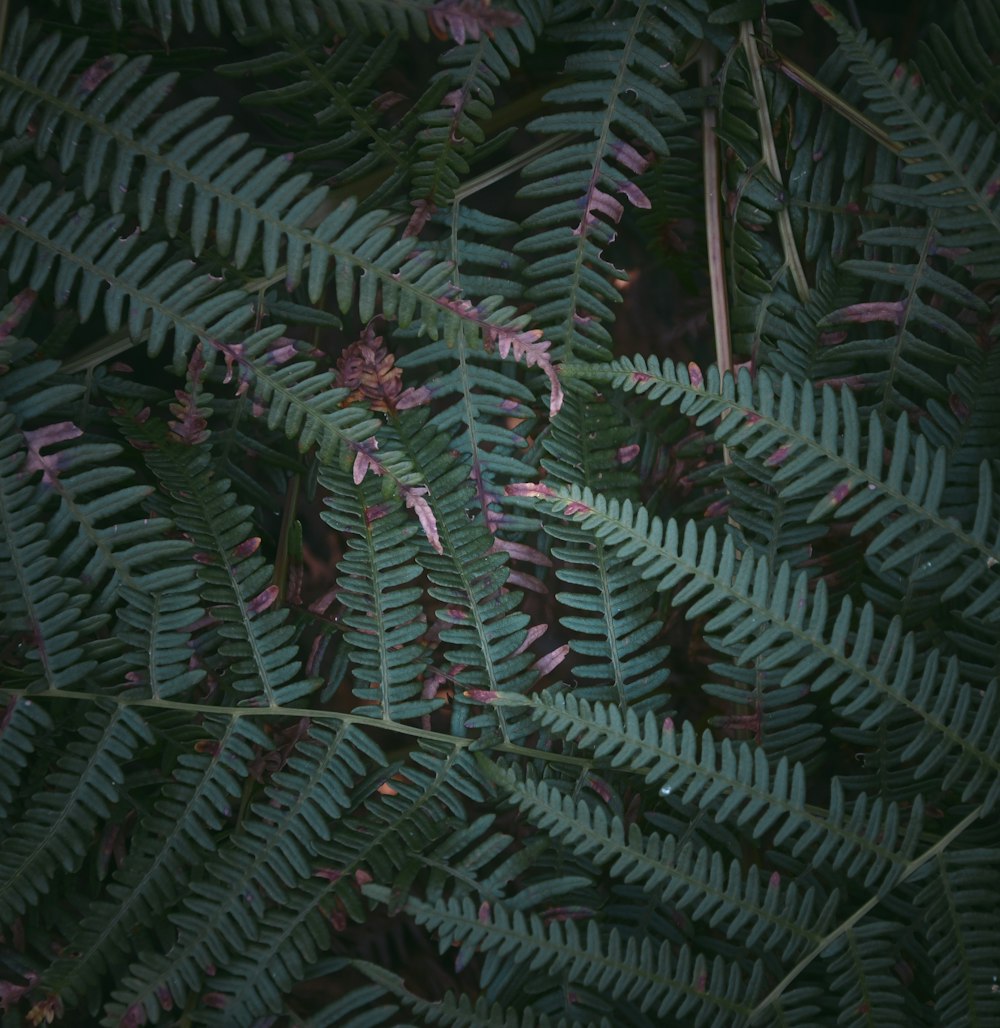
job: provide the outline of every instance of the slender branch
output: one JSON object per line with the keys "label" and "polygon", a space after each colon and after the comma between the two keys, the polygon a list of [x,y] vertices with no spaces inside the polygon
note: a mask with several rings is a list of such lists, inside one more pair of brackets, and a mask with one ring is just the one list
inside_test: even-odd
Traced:
{"label": "slender branch", "polygon": [[[721,211],[719,150],[716,129],[717,118],[715,105],[706,102],[702,108],[704,197],[710,288],[712,304],[716,362],[721,374],[732,370],[731,334],[727,296]],[[715,54],[707,47],[703,47],[698,59],[700,84],[705,91],[711,88],[714,72]]]}
{"label": "slender branch", "polygon": [[[774,181],[781,184],[783,179],[770,120],[769,109],[761,68],[761,62],[751,21],[745,21],[741,23],[740,36],[741,42],[747,61],[757,109],[759,132],[765,164]],[[809,285],[798,253],[787,205],[783,204],[777,213],[778,226],[786,263],[789,269],[799,300],[804,303],[809,299]]]}
{"label": "slender branch", "polygon": [[775,53],[772,63],[786,77],[802,89],[815,97],[826,106],[840,115],[886,149],[897,154],[902,150],[902,146],[894,141],[883,129],[794,62],[779,53]]}

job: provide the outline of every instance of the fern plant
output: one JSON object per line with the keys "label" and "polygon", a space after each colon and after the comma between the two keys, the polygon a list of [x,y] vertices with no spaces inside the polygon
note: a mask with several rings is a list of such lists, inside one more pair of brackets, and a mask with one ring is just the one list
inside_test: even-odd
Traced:
{"label": "fern plant", "polygon": [[997,0],[963,0],[896,43],[816,0],[67,0],[0,5],[0,1002],[4,1025],[680,1025],[1000,1026],[1000,833],[1000,362],[997,327],[1000,208]]}

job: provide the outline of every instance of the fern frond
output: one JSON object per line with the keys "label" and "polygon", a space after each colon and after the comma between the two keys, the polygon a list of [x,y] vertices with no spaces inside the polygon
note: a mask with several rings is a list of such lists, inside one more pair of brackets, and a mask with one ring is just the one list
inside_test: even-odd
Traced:
{"label": "fern frond", "polygon": [[198,603],[198,579],[192,563],[186,582],[174,584],[169,590],[146,592],[127,587],[122,589],[120,598],[123,605],[119,613],[120,622],[116,636],[124,644],[126,651],[123,661],[130,669],[125,676],[131,695],[138,695],[140,690],[155,699],[177,699],[191,690],[205,678],[205,668],[191,667],[193,649],[191,629],[206,612]]}
{"label": "fern frond", "polygon": [[883,199],[934,213],[937,223],[936,245],[950,249],[956,261],[976,278],[993,278],[1000,267],[1000,209],[995,180],[996,131],[983,136],[976,120],[950,108],[888,53],[888,48],[868,40],[864,32],[858,33],[830,5],[814,3],[815,10],[834,27],[841,47],[849,59],[853,75],[861,82],[872,109],[901,148],[898,154],[907,164],[902,185],[881,184],[871,187],[874,194]]}
{"label": "fern frond", "polygon": [[810,521],[834,514],[838,519],[862,514],[852,525],[853,535],[879,528],[865,550],[872,557],[889,547],[889,555],[878,561],[882,572],[913,562],[915,579],[938,591],[944,601],[963,594],[974,597],[963,610],[967,617],[989,612],[1000,592],[1000,512],[994,510],[992,476],[988,463],[980,466],[979,491],[972,528],[966,528],[939,512],[947,481],[947,452],[940,448],[932,452],[923,434],[912,434],[904,415],[895,424],[892,455],[888,468],[884,468],[885,433],[877,413],[871,412],[865,425],[850,390],[824,389],[818,410],[810,388],[797,389],[786,376],[779,384],[763,371],[754,380],[744,369],[735,382],[728,375],[723,381],[713,366],[704,377],[700,369],[641,357],[617,359],[606,368],[564,367],[562,373],[592,379],[611,379],[617,388],[646,395],[665,405],[675,405],[702,425],[720,419],[714,433],[717,440],[776,470],[772,480],[780,496],[820,495],[809,516]]}
{"label": "fern frond", "polygon": [[[654,1011],[656,1017],[692,1018],[688,1023],[720,1025],[747,1015],[763,980],[761,963],[757,963],[746,979],[735,965],[716,957],[712,962],[682,946],[675,955],[667,945],[658,948],[634,938],[625,939],[614,929],[605,936],[592,920],[583,935],[573,921],[544,923],[541,918],[495,905],[485,920],[473,902],[464,899],[431,906],[411,898],[402,909],[440,936],[443,944],[454,943],[500,953],[508,960],[552,975],[563,974],[571,981],[602,990],[613,999],[634,996],[641,1011]],[[363,887],[367,897],[386,905],[392,896],[388,888],[373,884]]]}
{"label": "fern frond", "polygon": [[994,848],[970,848],[940,855],[933,862],[931,875],[916,897],[916,905],[923,915],[922,927],[930,942],[928,954],[933,964],[932,976],[935,1012],[942,1023],[962,1025],[988,1021],[995,1016],[996,976],[993,941],[997,913],[998,883]]}
{"label": "fern frond", "polygon": [[841,713],[865,729],[875,727],[901,706],[922,725],[900,759],[923,758],[915,774],[920,777],[948,755],[957,762],[945,779],[950,786],[972,768],[962,799],[988,785],[988,807],[1000,794],[1000,725],[992,725],[991,714],[1000,695],[1000,683],[994,682],[985,690],[976,690],[960,680],[958,663],[954,658],[939,672],[940,655],[935,649],[924,655],[923,672],[915,673],[918,648],[915,633],[903,634],[899,618],[892,619],[883,638],[876,638],[873,604],[865,604],[857,614],[849,597],[842,601],[831,628],[828,624],[828,593],[822,580],[810,595],[805,572],[793,578],[787,563],[771,573],[766,560],[745,553],[738,560],[732,537],[725,539],[719,554],[714,530],[710,527],[700,542],[691,521],[682,532],[675,521],[663,522],[627,501],[622,505],[574,488],[561,497],[549,489],[551,509],[568,514],[616,547],[618,557],[629,558],[645,578],[656,579],[661,590],[684,584],[672,597],[675,605],[694,601],[687,611],[688,617],[713,613],[705,631],[719,638],[718,647],[728,653],[738,641],[739,663],[757,659],[762,669],[784,668],[780,683],[785,688],[811,678],[810,692],[833,688],[832,702],[841,705]]}
{"label": "fern frond", "polygon": [[120,965],[124,954],[132,954],[148,941],[144,928],[171,908],[183,893],[183,880],[217,849],[220,832],[236,810],[257,747],[269,749],[270,739],[248,718],[230,718],[226,723],[211,717],[194,731],[187,729],[188,736],[184,752],[180,753],[170,781],[155,803],[155,809],[140,820],[125,865],[116,871],[100,897],[92,903],[69,940],[68,946],[41,975],[42,986],[58,994],[69,1007],[99,993],[102,973]]}
{"label": "fern frond", "polygon": [[[940,398],[946,394],[933,368],[950,367],[975,360],[978,349],[975,337],[948,311],[986,313],[986,303],[947,270],[935,269],[932,258],[938,247],[937,218],[932,215],[927,225],[920,228],[897,226],[871,229],[863,233],[860,240],[869,249],[866,258],[843,261],[839,270],[884,287],[872,299],[830,312],[819,324],[821,330],[869,323],[874,327],[837,344],[840,359],[864,369],[876,362],[885,370],[862,370],[851,383],[858,389],[869,389],[883,410],[909,409],[917,398]],[[889,326],[887,336],[880,329],[882,323]]]}
{"label": "fern frond", "polygon": [[840,1013],[836,1023],[856,1028],[906,1028],[914,1023],[915,1004],[906,1004],[906,991],[897,974],[902,928],[898,923],[871,918],[847,931],[826,954],[829,960],[824,976],[832,993],[837,996]]}
{"label": "fern frond", "polygon": [[216,627],[218,653],[225,661],[224,682],[251,705],[276,706],[290,703],[314,690],[317,681],[301,677],[295,625],[288,623],[288,609],[274,606],[280,591],[273,581],[273,568],[259,552],[261,538],[251,535],[250,508],[237,502],[227,480],[218,478],[213,471],[211,446],[205,441],[196,449],[167,439],[163,426],[133,409],[118,420],[127,437],[140,442],[145,460],[168,497],[168,508],[175,525],[190,538],[201,581],[200,594]]}
{"label": "fern frond", "polygon": [[[67,191],[39,215],[52,183],[43,182],[23,195],[24,169],[14,169],[0,189],[0,208],[8,215],[0,240],[0,254],[17,238],[10,266],[12,278],[20,278],[33,254],[32,289],[41,288],[57,259],[56,302],[68,301],[76,277],[84,277],[79,299],[80,317],[87,319],[106,284],[105,316],[111,333],[120,326],[122,302],[130,300],[129,331],[137,338],[147,313],[152,312],[149,349],[157,354],[168,331],[177,331],[175,364],[194,338],[231,338],[250,318],[241,290],[218,293],[215,282],[180,260],[150,277],[168,248],[159,242],[129,255],[139,240],[139,232],[117,241],[115,234],[124,224],[123,198],[135,193],[140,234],[152,223],[159,190],[167,177],[163,225],[172,237],[184,229],[197,256],[211,235],[213,248],[240,270],[259,251],[265,276],[272,279],[279,269],[289,290],[306,277],[312,302],[322,295],[332,260],[337,301],[345,312],[357,298],[362,322],[372,319],[379,288],[383,313],[407,326],[418,312],[428,334],[451,333],[459,320],[483,321],[481,310],[468,312],[450,298],[448,264],[428,264],[406,237],[396,239],[391,217],[377,210],[355,218],[356,201],[350,200],[323,214],[326,187],[309,189],[309,174],[289,177],[286,157],[265,160],[263,149],[244,151],[245,136],[228,134],[228,118],[205,121],[206,103],[194,100],[144,129],[171,84],[161,79],[109,121],[104,111],[131,89],[146,65],[141,59],[120,66],[112,59],[107,75],[81,96],[71,60],[57,59],[58,37],[52,37],[29,56],[23,55],[29,24],[25,16],[12,25],[2,63],[7,70],[8,116],[20,135],[39,104],[47,127],[35,136],[37,156],[43,156],[54,137],[69,141],[60,156],[64,171],[76,163],[90,138],[82,192],[88,200],[97,192],[109,155],[115,162],[106,201],[115,215],[87,231],[95,212],[88,206],[63,225],[77,200]],[[31,68],[53,65],[41,86],[18,76],[24,62]],[[485,325],[505,328],[511,323],[510,313],[485,316]],[[132,267],[120,273],[121,264],[130,255]],[[198,330],[197,316],[213,321]],[[170,140],[182,132],[182,141],[169,148]],[[5,110],[0,90],[0,119]]]}
{"label": "fern frond", "polygon": [[749,827],[754,839],[773,831],[775,847],[791,843],[794,856],[805,855],[813,868],[833,859],[839,868],[852,857],[849,873],[859,877],[863,871],[867,888],[878,881],[884,889],[903,872],[917,844],[922,822],[921,803],[915,803],[905,831],[900,839],[898,807],[860,796],[849,809],[839,780],[832,779],[828,811],[820,812],[806,803],[806,777],[802,765],[779,760],[772,766],[763,750],[725,739],[718,743],[707,730],[700,739],[689,721],[677,731],[669,717],[661,724],[649,713],[641,721],[632,710],[623,715],[615,707],[578,701],[572,695],[547,692],[530,698],[501,697],[498,701],[530,707],[532,717],[555,734],[594,752],[594,756],[609,767],[626,765],[652,782],[663,783],[660,792],[665,798],[675,794],[684,802],[712,812],[717,821],[733,820],[736,825]]}
{"label": "fern frond", "polygon": [[467,514],[473,504],[474,488],[469,482],[469,468],[449,454],[447,437],[437,432],[424,415],[413,411],[400,418],[400,446],[427,484],[426,499],[435,519],[441,550],[421,553],[419,561],[427,570],[430,596],[444,604],[436,615],[446,627],[440,632],[452,669],[448,676],[458,683],[450,728],[454,735],[465,736],[470,728],[498,728],[508,742],[514,727],[504,714],[490,710],[469,718],[468,698],[460,692],[508,690],[515,693],[528,689],[538,676],[531,666],[536,658],[526,650],[528,615],[515,612],[521,593],[508,587],[507,553],[496,546],[483,518]]}
{"label": "fern frond", "polygon": [[176,941],[165,952],[145,953],[121,979],[102,1023],[113,1026],[124,1016],[138,1016],[139,1009],[152,1019],[167,1002],[182,1006],[189,992],[201,984],[209,962],[224,970],[248,952],[259,937],[268,938],[268,913],[278,907],[298,918],[301,911],[290,903],[313,877],[316,857],[331,834],[331,827],[375,786],[367,776],[387,762],[379,749],[358,727],[343,724],[334,732],[312,724],[307,738],[299,743],[284,770],[275,774],[261,801],[251,803],[246,816],[223,850],[206,866],[204,877],[190,882],[182,910],[171,917],[177,933]]}
{"label": "fern frond", "polygon": [[148,727],[136,711],[120,706],[109,716],[90,710],[42,786],[26,800],[23,818],[10,828],[0,858],[0,922],[8,924],[49,890],[51,880],[62,871],[75,872],[84,858],[95,824],[110,816],[110,807],[118,802],[127,764],[142,743],[154,741]]}
{"label": "fern frond", "polygon": [[418,526],[404,514],[402,502],[396,497],[386,498],[370,476],[355,486],[343,470],[327,467],[319,473],[319,482],[327,491],[323,520],[345,537],[346,547],[339,566],[340,601],[347,609],[341,620],[350,630],[345,635],[356,683],[353,693],[362,703],[352,713],[398,721],[429,714],[444,701],[421,696],[422,681],[427,664],[426,649],[421,640],[428,626],[420,602],[422,590],[412,582],[421,573],[413,558],[420,548],[411,541]]}
{"label": "fern frond", "polygon": [[456,995],[450,992],[440,1000],[429,1001],[411,992],[401,977],[367,961],[355,960],[352,964],[374,983],[367,1003],[377,997],[390,995],[399,1000],[406,1009],[421,1017],[423,1023],[461,1028],[554,1028],[554,1022],[544,1014],[536,1015],[530,1006],[522,1010],[504,1007],[482,995],[474,1001],[465,995]]}
{"label": "fern frond", "polygon": [[666,155],[666,140],[645,112],[670,115],[682,126],[687,119],[668,91],[684,87],[673,66],[683,43],[669,20],[683,17],[684,3],[662,6],[646,0],[634,0],[614,18],[576,23],[560,29],[559,35],[576,49],[566,61],[568,83],[551,90],[544,98],[562,109],[534,120],[528,128],[551,134],[571,134],[565,144],[532,162],[524,171],[529,182],[518,195],[546,201],[546,206],[529,217],[522,226],[529,234],[518,244],[517,253],[533,258],[524,273],[533,284],[525,296],[537,305],[532,317],[558,348],[562,359],[608,356],[610,337],[606,326],[620,297],[611,280],[622,277],[603,254],[625,209],[616,193],[638,208],[649,208],[649,200],[633,181],[650,163],[636,147],[649,146],[657,155]]}
{"label": "fern frond", "polygon": [[[432,371],[427,387],[435,398],[454,398],[433,415],[433,425],[450,435],[452,448],[468,457],[479,506],[491,529],[502,536],[519,528],[498,505],[502,481],[533,476],[535,466],[528,458],[530,435],[535,424],[535,389],[517,379],[511,361],[480,342],[479,333],[462,326],[447,339],[411,347],[397,363],[409,372]],[[523,263],[505,247],[505,239],[516,230],[517,224],[454,202],[444,218],[435,217],[448,231],[447,238],[422,245],[436,257],[453,263],[453,282],[465,295],[490,299],[478,301],[485,311],[491,309],[499,295],[506,301],[519,299],[521,287],[513,277]]]}
{"label": "fern frond", "polygon": [[934,23],[928,26],[927,38],[921,42],[917,62],[925,78],[932,83],[935,91],[955,109],[962,109],[966,114],[977,118],[987,133],[995,127],[1000,97],[1000,70],[990,56],[1000,44],[1000,24],[994,0],[960,0],[947,12],[950,16],[944,24]]}
{"label": "fern frond", "polygon": [[[272,902],[243,946],[219,955],[221,974],[211,982],[221,993],[222,1012],[205,1020],[221,1025],[252,1022],[255,1017],[281,1009],[281,998],[302,976],[304,970],[331,941],[328,923],[333,909],[359,920],[363,915],[357,888],[372,879],[392,880],[394,863],[410,862],[422,848],[447,837],[451,824],[448,815],[457,813],[463,793],[476,799],[483,796],[471,778],[475,773],[467,754],[455,747],[443,753],[430,750],[414,751],[414,762],[403,769],[406,782],[393,777],[394,796],[369,796],[362,812],[341,819],[335,833],[324,827],[311,847],[306,840],[306,850],[312,852],[311,872],[288,890],[287,900],[276,903],[276,883],[267,883]],[[305,855],[300,847],[289,850],[280,861],[294,865]],[[371,793],[371,778],[361,783],[361,793]],[[363,769],[356,763],[355,776]]]}
{"label": "fern frond", "polygon": [[[629,567],[615,561],[605,543],[574,526],[545,521],[545,533],[562,544],[551,548],[552,555],[563,564],[554,572],[559,580],[575,588],[556,594],[556,600],[571,612],[560,618],[560,624],[574,634],[570,650],[580,656],[572,674],[588,683],[577,686],[573,692],[580,698],[618,702],[622,709],[636,704],[641,713],[649,706],[664,707],[669,697],[655,694],[667,679],[669,647],[656,643],[663,623],[656,619],[650,601],[654,588],[635,576]],[[587,387],[578,385],[567,394],[567,401],[543,443],[548,456],[541,461],[551,479],[605,491],[616,496],[636,495],[636,475],[630,468],[639,450],[628,427],[622,424],[615,410]]]}
{"label": "fern frond", "polygon": [[794,882],[784,886],[777,871],[763,885],[761,872],[753,867],[744,872],[735,858],[727,865],[721,854],[694,840],[681,844],[675,836],[644,833],[636,822],[627,826],[603,807],[565,794],[558,786],[497,768],[492,775],[525,817],[557,842],[569,846],[574,853],[608,869],[608,874],[630,884],[638,884],[658,907],[669,906],[713,927],[719,927],[727,939],[738,938],[747,949],[768,951],[777,947],[784,963],[820,941],[837,908],[837,896],[832,893],[818,910],[822,897],[814,887],[799,890]]}
{"label": "fern frond", "polygon": [[20,696],[13,696],[6,700],[0,720],[0,822],[4,827],[0,839],[4,838],[13,824],[13,809],[15,805],[20,806],[24,794],[22,786],[23,774],[44,735],[53,729],[53,721],[42,706],[28,698]]}
{"label": "fern frond", "polygon": [[447,52],[442,59],[442,68],[431,81],[431,88],[438,87],[443,94],[441,106],[420,116],[421,128],[416,137],[417,156],[412,169],[411,202],[420,211],[442,206],[452,200],[463,176],[467,174],[473,159],[481,156],[486,137],[482,124],[490,119],[496,102],[494,90],[507,80],[520,63],[521,51],[532,52],[550,11],[551,0],[520,0],[517,12],[495,7],[491,13],[496,17],[505,16],[498,26]]}
{"label": "fern frond", "polygon": [[[43,683],[51,688],[69,688],[88,680],[98,662],[86,653],[85,641],[106,619],[106,615],[89,613],[89,597],[78,578],[61,574],[44,531],[49,495],[24,473],[30,458],[16,416],[0,403],[0,598],[0,611],[6,615],[2,632],[5,640],[20,638],[31,641],[20,672],[28,688]],[[36,436],[36,459],[47,460],[53,469],[60,457],[51,454],[42,459],[39,446],[48,438],[58,442],[59,432]],[[69,434],[63,432],[61,441],[79,434],[79,429]]]}
{"label": "fern frond", "polygon": [[259,111],[282,145],[316,169],[333,167],[340,188],[357,181],[361,211],[396,202],[398,191],[405,186],[414,161],[413,146],[420,118],[439,101],[439,89],[426,89],[396,121],[396,104],[402,96],[382,93],[378,86],[399,55],[401,36],[393,30],[374,42],[364,30],[337,35],[332,28],[306,39],[296,35],[275,40],[268,53],[222,66],[219,73],[269,85],[245,96],[243,102]]}
{"label": "fern frond", "polygon": [[[350,30],[383,33],[398,32],[404,36],[411,32],[419,39],[426,40],[428,36],[427,12],[434,4],[429,0],[271,0],[268,4],[254,0],[156,0],[131,0],[128,6],[143,25],[156,30],[164,41],[169,40],[176,22],[180,22],[186,32],[193,32],[198,25],[204,25],[212,35],[219,36],[226,19],[238,38],[252,29],[277,34],[317,33],[321,17],[333,25],[341,35]],[[108,0],[109,17],[116,30],[123,28],[125,8],[120,0]],[[74,21],[80,22],[84,11],[82,0],[55,0],[68,8]]]}

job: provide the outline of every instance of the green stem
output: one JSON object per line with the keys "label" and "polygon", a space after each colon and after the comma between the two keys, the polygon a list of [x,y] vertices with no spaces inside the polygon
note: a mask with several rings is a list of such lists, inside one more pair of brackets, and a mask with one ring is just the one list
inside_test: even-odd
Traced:
{"label": "green stem", "polygon": [[[52,689],[37,691],[4,688],[1,694],[22,698],[32,703],[40,699],[63,699],[96,703],[112,703],[122,707],[134,707],[166,709],[186,712],[193,716],[262,717],[290,717],[350,724],[394,732],[459,748],[472,748],[478,740],[471,738],[465,738],[401,723],[336,711],[288,706],[264,706],[258,707],[203,704],[149,697],[128,697],[70,690]],[[594,762],[585,758],[534,749],[511,743],[495,743],[491,750],[589,768]]]}

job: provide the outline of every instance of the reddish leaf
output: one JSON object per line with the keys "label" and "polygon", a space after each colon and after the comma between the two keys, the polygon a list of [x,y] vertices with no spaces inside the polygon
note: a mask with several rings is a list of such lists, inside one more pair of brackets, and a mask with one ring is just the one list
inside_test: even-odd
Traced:
{"label": "reddish leaf", "polygon": [[496,349],[503,358],[510,356],[528,365],[539,368],[550,381],[550,394],[549,409],[550,417],[554,417],[561,408],[564,398],[563,391],[549,353],[550,341],[543,339],[543,331],[536,329],[527,330],[511,326],[498,326],[487,321],[470,301],[463,299],[440,299],[439,304],[456,312],[465,319],[478,325],[482,333],[484,348],[488,350]]}
{"label": "reddish leaf", "polygon": [[247,606],[247,610],[249,614],[254,615],[258,614],[268,609],[278,598],[281,589],[276,585],[271,585],[262,590]]}
{"label": "reddish leaf", "polygon": [[100,58],[86,69],[78,78],[75,89],[77,93],[86,95],[92,92],[115,70],[118,61],[114,55],[107,55]]}
{"label": "reddish leaf", "polygon": [[261,542],[261,537],[250,537],[242,543],[235,547],[232,552],[234,559],[241,560],[254,553],[259,549]]}
{"label": "reddish leaf", "polygon": [[461,46],[469,39],[478,41],[483,33],[491,37],[496,28],[511,27],[520,24],[521,16],[515,12],[491,7],[489,0],[441,0],[426,12],[429,25],[436,37],[443,40],[450,38]]}
{"label": "reddish leaf", "polygon": [[0,1011],[6,1012],[12,1010],[14,1006],[32,987],[37,977],[32,971],[26,975],[26,984],[22,985],[6,980],[0,980]]}
{"label": "reddish leaf", "polygon": [[265,359],[267,364],[278,366],[285,364],[292,360],[298,351],[298,345],[295,339],[287,337],[280,337],[269,348]]}
{"label": "reddish leaf", "polygon": [[374,456],[374,452],[378,447],[377,439],[371,437],[363,443],[359,443],[352,471],[352,475],[355,485],[359,485],[370,468],[374,474],[381,475],[383,470],[382,466]]}
{"label": "reddish leaf", "polygon": [[623,194],[634,207],[642,209],[651,209],[651,202],[648,197],[639,186],[626,180],[621,180],[616,183],[616,187],[619,192]]}
{"label": "reddish leaf", "polygon": [[833,324],[846,323],[857,323],[888,322],[896,326],[901,325],[905,317],[908,304],[905,300],[895,302],[883,301],[860,303],[838,309],[827,316],[826,321]]}
{"label": "reddish leaf", "polygon": [[419,387],[409,388],[400,393],[396,400],[395,407],[397,411],[405,410],[427,405],[432,398],[432,392],[427,386],[420,386]]}
{"label": "reddish leaf", "polygon": [[514,559],[528,562],[537,567],[552,567],[553,563],[548,556],[535,548],[528,545],[498,538],[494,538],[493,551],[500,550],[505,551]]}
{"label": "reddish leaf", "polygon": [[37,297],[36,291],[29,288],[23,290],[16,295],[0,315],[5,316],[0,325],[0,341],[7,339],[32,307]]}
{"label": "reddish leaf", "polygon": [[581,202],[585,208],[584,215],[579,225],[573,229],[573,235],[578,236],[582,235],[586,228],[598,222],[597,213],[603,214],[617,225],[624,211],[623,205],[611,195],[594,186]]}
{"label": "reddish leaf", "polygon": [[544,498],[555,497],[557,494],[549,487],[541,483],[526,483],[508,483],[504,488],[505,494],[509,496],[523,496],[539,498]]}
{"label": "reddish leaf", "polygon": [[50,1024],[63,1015],[63,1003],[58,995],[52,994],[35,1003],[26,1015],[26,1020],[33,1025]]}
{"label": "reddish leaf", "polygon": [[401,490],[406,506],[415,512],[426,537],[436,552],[440,554],[444,552],[439,536],[436,520],[429,502],[426,498],[427,487],[401,486]]}
{"label": "reddish leaf", "polygon": [[601,798],[605,803],[609,803],[611,799],[611,790],[607,783],[602,779],[592,775],[587,778],[587,783]]}
{"label": "reddish leaf", "polygon": [[792,449],[790,445],[786,445],[780,447],[773,452],[765,459],[764,464],[771,467],[780,465],[787,459],[790,454]]}
{"label": "reddish leaf", "polygon": [[27,456],[22,470],[26,475],[41,469],[43,482],[47,485],[54,485],[58,478],[60,470],[65,466],[61,452],[45,455],[41,449],[77,438],[82,435],[82,430],[69,421],[46,425],[36,430],[27,430],[22,433],[27,445]]}
{"label": "reddish leaf", "polygon": [[226,364],[227,372],[223,379],[224,383],[228,383],[232,380],[235,368],[238,383],[236,396],[242,396],[248,391],[250,382],[250,373],[245,355],[245,347],[243,343],[228,343],[213,339],[209,339],[210,344],[222,354]]}
{"label": "reddish leaf", "polygon": [[474,702],[485,704],[496,702],[499,698],[499,694],[493,690],[486,690],[473,689],[469,690],[464,690],[463,695]]}
{"label": "reddish leaf", "polygon": [[197,405],[197,398],[189,392],[179,389],[175,391],[176,402],[171,404],[169,408],[175,419],[168,422],[171,431],[168,436],[174,441],[184,445],[195,445],[204,441],[207,437],[207,419]]}
{"label": "reddish leaf", "polygon": [[350,395],[343,401],[344,405],[366,401],[373,411],[389,412],[419,405],[429,401],[430,392],[414,390],[402,391],[402,370],[395,366],[395,357],[388,352],[381,336],[376,336],[370,324],[363,332],[360,338],[347,347],[338,359],[336,385],[350,390]]}
{"label": "reddish leaf", "polygon": [[118,1023],[118,1028],[139,1028],[147,1023],[147,1017],[143,1002],[136,1002],[129,1006],[124,1014],[120,1019]]}
{"label": "reddish leaf", "polygon": [[402,238],[418,237],[427,222],[436,210],[436,206],[430,201],[426,199],[419,199],[411,202],[414,210],[402,234]]}
{"label": "reddish leaf", "polygon": [[641,174],[648,168],[650,161],[644,157],[630,144],[617,141],[612,144],[611,149],[612,156],[624,167],[636,174]]}
{"label": "reddish leaf", "polygon": [[541,677],[547,674],[564,661],[570,651],[570,644],[565,644],[544,655],[535,662],[533,668]]}

